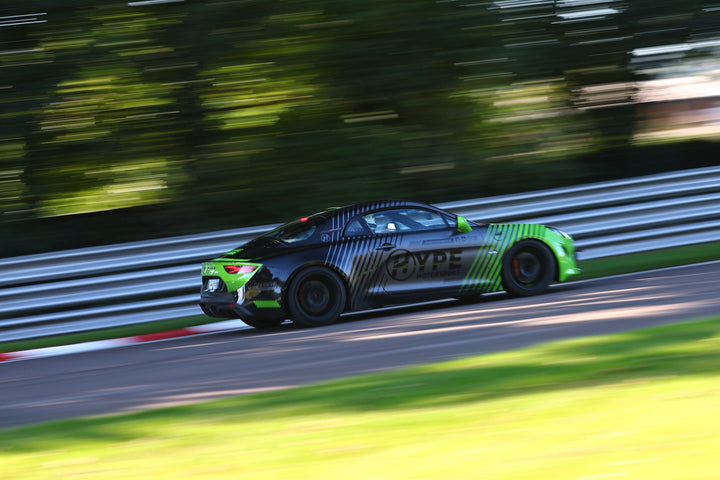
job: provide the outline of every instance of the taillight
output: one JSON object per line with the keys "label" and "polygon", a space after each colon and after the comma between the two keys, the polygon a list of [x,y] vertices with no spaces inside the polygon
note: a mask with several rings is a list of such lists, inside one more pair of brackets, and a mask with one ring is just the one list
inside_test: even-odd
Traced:
{"label": "taillight", "polygon": [[245,274],[254,272],[259,266],[253,265],[243,265],[239,266],[233,265],[226,265],[223,267],[227,273],[232,274]]}

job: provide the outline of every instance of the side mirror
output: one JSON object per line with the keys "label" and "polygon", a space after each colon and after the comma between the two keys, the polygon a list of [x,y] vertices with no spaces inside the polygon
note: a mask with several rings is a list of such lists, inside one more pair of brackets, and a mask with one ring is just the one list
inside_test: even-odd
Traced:
{"label": "side mirror", "polygon": [[457,220],[457,231],[460,233],[467,233],[473,230],[472,229],[472,228],[468,221],[463,217],[458,215]]}

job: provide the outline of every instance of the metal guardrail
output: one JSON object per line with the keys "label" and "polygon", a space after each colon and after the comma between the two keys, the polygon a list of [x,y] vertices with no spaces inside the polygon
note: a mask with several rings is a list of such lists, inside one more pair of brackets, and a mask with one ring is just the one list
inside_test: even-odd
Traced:
{"label": "metal guardrail", "polygon": [[[162,239],[0,259],[0,342],[141,323],[202,314],[197,306],[199,284],[199,266],[202,261],[229,250],[275,226],[269,225]],[[521,222],[549,224],[574,235],[582,260],[720,240],[720,166],[557,189],[469,200],[438,205],[470,219],[481,222]]]}

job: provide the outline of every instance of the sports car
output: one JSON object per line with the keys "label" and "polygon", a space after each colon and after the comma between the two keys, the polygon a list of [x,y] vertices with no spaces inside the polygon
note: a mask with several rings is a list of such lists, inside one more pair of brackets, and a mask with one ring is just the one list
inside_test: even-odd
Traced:
{"label": "sports car", "polygon": [[555,228],[532,224],[492,224],[474,223],[463,217],[427,204],[407,201],[370,201],[325,210],[284,224],[215,259],[202,264],[202,284],[199,304],[206,315],[223,318],[239,318],[252,327],[269,328],[278,325],[288,318],[302,326],[322,326],[332,324],[345,312],[446,298],[473,299],[484,293],[505,290],[513,295],[526,296],[542,293],[554,281],[563,282],[580,273],[576,260],[574,243],[569,235]]}

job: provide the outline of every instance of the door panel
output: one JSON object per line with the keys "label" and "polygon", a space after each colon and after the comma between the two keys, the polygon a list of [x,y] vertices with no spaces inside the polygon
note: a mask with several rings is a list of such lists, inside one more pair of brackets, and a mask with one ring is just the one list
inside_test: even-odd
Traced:
{"label": "door panel", "polygon": [[412,207],[408,208],[387,208],[360,214],[348,222],[344,232],[343,248],[346,265],[344,269],[348,274],[352,299],[366,298],[371,304],[394,303],[420,301],[459,295],[463,288],[473,288],[483,280],[479,277],[470,275],[485,241],[487,227],[474,225],[470,232],[458,232],[455,218],[432,210]]}
{"label": "door panel", "polygon": [[[458,233],[453,228],[439,231],[412,233],[405,234],[397,249],[391,251],[385,262],[385,275],[384,289],[393,297],[411,297],[418,296],[417,300],[445,297],[459,293],[464,284],[470,268],[476,257],[484,235],[479,231],[475,230],[465,233]],[[483,227],[475,227],[479,230]]]}

